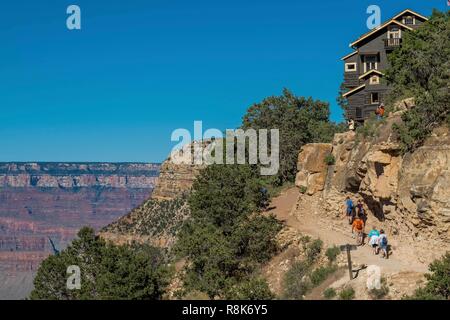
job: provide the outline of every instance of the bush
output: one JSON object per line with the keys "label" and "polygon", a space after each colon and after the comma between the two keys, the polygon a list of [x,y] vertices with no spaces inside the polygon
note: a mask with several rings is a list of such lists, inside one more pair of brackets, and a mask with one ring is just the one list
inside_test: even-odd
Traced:
{"label": "bush", "polygon": [[300,188],[299,188],[301,193],[304,194],[307,192],[307,187],[305,186],[300,186]]}
{"label": "bush", "polygon": [[379,289],[375,288],[369,290],[369,294],[371,298],[375,300],[379,300],[384,298],[388,295],[389,291],[389,286],[388,288],[387,282],[385,278],[381,278],[381,286]]}
{"label": "bush", "polygon": [[336,266],[326,266],[324,267],[320,267],[316,269],[312,272],[310,276],[310,280],[313,286],[315,287],[319,285],[328,278],[329,275],[333,273],[337,270]]}
{"label": "bush", "polygon": [[341,252],[339,247],[335,246],[328,248],[325,253],[330,263],[336,261],[337,257],[340,253]]}
{"label": "bush", "polygon": [[430,264],[429,269],[430,273],[425,275],[427,282],[426,287],[417,289],[413,296],[405,298],[409,299],[418,300],[448,300],[450,297],[450,252],[447,252],[441,259],[437,260]]}
{"label": "bush", "polygon": [[284,288],[284,292],[283,297],[286,299],[302,300],[304,295],[309,291],[310,285],[307,279],[307,275],[309,271],[309,265],[304,262],[295,262],[285,275],[283,280]]}
{"label": "bush", "polygon": [[233,286],[226,292],[225,297],[228,300],[271,300],[275,298],[275,295],[271,292],[267,283],[265,279],[255,278],[251,278],[242,282],[235,286]]}
{"label": "bush", "polygon": [[335,289],[333,288],[327,288],[323,293],[324,298],[327,299],[333,299],[337,294]]}
{"label": "bush", "polygon": [[323,241],[319,239],[317,239],[308,244],[306,253],[309,264],[310,263],[314,262],[318,257],[322,251]]}
{"label": "bush", "polygon": [[330,154],[326,156],[324,160],[325,164],[330,165],[334,165],[335,163],[335,157],[331,154]]}
{"label": "bush", "polygon": [[339,294],[339,299],[342,300],[353,300],[355,297],[355,292],[353,288],[352,287],[348,287],[341,290],[341,292]]}
{"label": "bush", "polygon": [[382,122],[377,120],[375,115],[371,115],[364,123],[363,125],[358,127],[356,130],[357,135],[360,136],[360,135],[364,137],[364,138],[368,138],[376,136],[378,127]]}

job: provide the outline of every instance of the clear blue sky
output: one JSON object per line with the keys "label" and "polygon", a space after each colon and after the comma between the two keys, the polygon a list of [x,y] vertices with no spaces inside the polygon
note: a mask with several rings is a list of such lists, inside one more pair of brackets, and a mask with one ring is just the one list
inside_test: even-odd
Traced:
{"label": "clear blue sky", "polygon": [[[342,112],[334,101],[344,72],[340,57],[350,52],[347,44],[366,31],[367,6],[375,3],[382,8],[382,21],[407,7],[429,16],[433,7],[446,11],[446,0],[385,0],[379,1],[353,0],[317,1],[259,0],[255,1],[217,0],[132,0],[126,1],[62,0],[16,1],[2,1],[0,16],[0,161],[123,161],[158,162],[163,160],[175,143],[170,141],[171,132],[179,127],[193,130],[193,120],[202,120],[205,128],[237,128],[247,107],[267,96],[279,94],[285,86],[298,95],[310,96],[330,102],[333,120],[340,120]],[[80,5],[82,12],[82,31],[69,31],[66,27],[66,7],[71,4]]]}

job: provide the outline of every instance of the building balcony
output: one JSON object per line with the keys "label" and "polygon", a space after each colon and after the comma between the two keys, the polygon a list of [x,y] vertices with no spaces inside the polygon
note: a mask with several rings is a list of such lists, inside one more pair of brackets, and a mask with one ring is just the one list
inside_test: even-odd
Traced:
{"label": "building balcony", "polygon": [[386,38],[388,39],[384,39],[385,50],[386,49],[393,49],[399,47],[401,45],[402,39],[400,38]]}

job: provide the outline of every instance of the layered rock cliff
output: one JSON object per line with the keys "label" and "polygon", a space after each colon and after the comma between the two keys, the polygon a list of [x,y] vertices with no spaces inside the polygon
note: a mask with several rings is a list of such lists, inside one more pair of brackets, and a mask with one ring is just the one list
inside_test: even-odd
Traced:
{"label": "layered rock cliff", "polygon": [[[159,171],[159,164],[149,164],[79,163],[0,163],[0,279],[8,279],[7,283],[0,283],[0,298],[23,298],[23,293],[30,291],[32,275],[37,269],[41,261],[52,252],[49,237],[53,240],[59,249],[63,248],[73,239],[80,228],[87,225],[99,229],[133,209],[149,198],[156,182]],[[19,286],[28,288],[23,291]]]}
{"label": "layered rock cliff", "polygon": [[101,230],[100,235],[107,240],[119,244],[130,243],[134,241],[144,243],[149,243],[156,246],[170,248],[174,242],[177,234],[183,222],[190,214],[189,207],[187,203],[187,196],[197,176],[204,165],[194,163],[194,158],[200,156],[202,148],[210,145],[209,141],[195,142],[185,146],[177,152],[173,152],[161,166],[159,178],[151,198],[125,216],[107,226]]}

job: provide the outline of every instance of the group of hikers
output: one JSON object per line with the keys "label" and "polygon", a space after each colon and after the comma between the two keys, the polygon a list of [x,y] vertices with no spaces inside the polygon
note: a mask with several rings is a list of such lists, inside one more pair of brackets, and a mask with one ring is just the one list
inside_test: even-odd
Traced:
{"label": "group of hikers", "polygon": [[[380,103],[377,107],[375,111],[375,114],[377,118],[377,120],[381,120],[383,118],[385,111],[385,107],[383,103]],[[348,119],[347,123],[349,130],[354,131],[356,128],[355,121],[352,119]]]}
{"label": "group of hikers", "polygon": [[[352,200],[347,196],[345,201],[346,211],[346,216],[350,225],[352,226],[352,237],[357,239],[357,245],[364,245],[365,228],[367,217],[361,200],[358,200],[356,206],[354,204]],[[388,240],[384,230],[382,229],[378,230],[374,225],[368,235],[369,243],[373,250],[373,252],[376,256],[381,250],[382,258],[388,258]]]}

